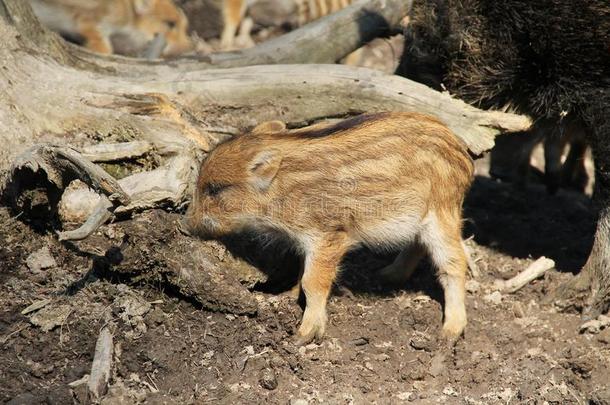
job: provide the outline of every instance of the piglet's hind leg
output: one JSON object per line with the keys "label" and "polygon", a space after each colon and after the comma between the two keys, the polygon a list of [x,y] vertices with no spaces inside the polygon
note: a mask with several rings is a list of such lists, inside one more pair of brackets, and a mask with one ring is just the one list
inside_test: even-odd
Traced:
{"label": "piglet's hind leg", "polygon": [[302,345],[310,342],[315,338],[321,338],[325,332],[327,319],[326,310],[327,301],[341,260],[349,246],[348,238],[344,233],[325,235],[313,243],[310,251],[306,253],[304,272],[301,280],[301,284],[306,300],[306,305],[302,321],[297,333],[296,344]]}
{"label": "piglet's hind leg", "polygon": [[442,335],[449,343],[454,343],[462,333],[467,323],[465,304],[465,282],[467,270],[467,260],[461,242],[461,215],[454,213],[445,213],[441,216],[431,215],[427,220],[421,235],[421,239],[429,252],[432,261],[438,270],[438,276],[444,291],[444,321],[442,329]]}
{"label": "piglet's hind leg", "polygon": [[383,268],[379,273],[381,280],[385,283],[394,287],[402,287],[412,275],[416,269],[418,264],[425,254],[425,251],[419,243],[414,243],[402,250],[391,264]]}

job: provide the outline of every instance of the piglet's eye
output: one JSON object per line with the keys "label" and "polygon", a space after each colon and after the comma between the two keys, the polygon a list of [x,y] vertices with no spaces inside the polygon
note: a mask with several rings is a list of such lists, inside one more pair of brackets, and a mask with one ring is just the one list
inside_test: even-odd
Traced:
{"label": "piglet's eye", "polygon": [[229,186],[225,184],[213,183],[208,183],[204,188],[204,193],[210,196],[217,196],[217,195],[228,187]]}
{"label": "piglet's eye", "polygon": [[165,23],[168,27],[170,29],[174,29],[176,26],[176,22],[174,21],[168,20],[166,21],[165,22]]}

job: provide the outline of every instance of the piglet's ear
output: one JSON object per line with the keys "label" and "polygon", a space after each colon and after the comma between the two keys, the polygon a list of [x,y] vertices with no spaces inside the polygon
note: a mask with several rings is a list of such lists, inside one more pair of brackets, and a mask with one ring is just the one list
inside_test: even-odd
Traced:
{"label": "piglet's ear", "polygon": [[136,14],[141,15],[146,14],[150,12],[152,8],[154,0],[134,0],[133,3]]}
{"label": "piglet's ear", "polygon": [[251,184],[260,191],[266,191],[275,177],[279,169],[282,159],[280,152],[274,149],[270,149],[258,153],[252,160],[249,166]]}
{"label": "piglet's ear", "polygon": [[263,122],[254,127],[251,132],[254,134],[271,133],[276,133],[284,131],[287,128],[284,122],[277,120],[273,121],[269,121]]}

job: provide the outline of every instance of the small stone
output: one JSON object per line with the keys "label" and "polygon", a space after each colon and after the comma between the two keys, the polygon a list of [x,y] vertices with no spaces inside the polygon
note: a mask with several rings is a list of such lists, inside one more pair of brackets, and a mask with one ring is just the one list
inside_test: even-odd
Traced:
{"label": "small stone", "polygon": [[515,397],[516,393],[510,388],[507,388],[502,391],[503,392],[498,393],[498,397],[503,400],[504,403],[508,403],[512,400],[511,399]]}
{"label": "small stone", "polygon": [[303,399],[291,399],[290,401],[290,405],[307,405],[309,404],[307,400]]}
{"label": "small stone", "polygon": [[399,400],[406,401],[411,401],[414,396],[412,392],[408,391],[404,392],[402,392],[396,395]]}
{"label": "small stone", "polygon": [[41,272],[42,270],[54,267],[56,266],[56,262],[50,252],[48,247],[46,246],[29,255],[26,259],[26,264],[32,273],[36,274]]}
{"label": "small stone", "polygon": [[491,293],[484,296],[483,297],[484,300],[493,304],[498,305],[502,302],[502,298],[503,298],[502,294],[498,291],[495,291]]}
{"label": "small stone", "polygon": [[274,390],[277,388],[278,384],[276,376],[274,370],[270,368],[266,368],[262,370],[261,375],[259,381],[261,386],[264,388],[268,390]]}
{"label": "small stone", "polygon": [[380,353],[382,354],[375,355],[374,357],[377,361],[381,361],[382,362],[390,359],[390,356],[384,353]]}
{"label": "small stone", "polygon": [[411,380],[416,381],[420,381],[425,379],[426,375],[425,371],[422,367],[418,367],[411,370],[410,371],[408,376]]}
{"label": "small stone", "polygon": [[165,319],[165,314],[161,308],[157,307],[156,307],[151,311],[149,313],[145,319],[149,326],[157,326],[163,323]]}
{"label": "small stone", "polygon": [[445,355],[441,353],[437,353],[432,359],[430,365],[430,367],[428,371],[431,376],[436,377],[441,374],[446,367],[445,366]]}
{"label": "small stone", "polygon": [[123,317],[131,318],[134,317],[141,317],[145,315],[149,312],[151,308],[151,304],[147,302],[144,298],[135,293],[131,291],[125,291],[118,296],[114,301],[114,305],[121,309]]}
{"label": "small stone", "polygon": [[513,313],[516,318],[522,318],[526,315],[525,314],[522,304],[519,302],[515,302],[513,305]]}
{"label": "small stone", "polygon": [[535,348],[528,348],[526,352],[529,357],[534,357],[538,356],[542,353],[542,349],[537,347]]}
{"label": "small stone", "polygon": [[316,348],[321,347],[315,343],[310,343],[305,346],[306,350],[311,351],[311,350],[315,350]]}
{"label": "small stone", "polygon": [[481,284],[475,280],[471,280],[473,279],[466,281],[466,290],[471,293],[476,293],[480,290],[481,286]]}
{"label": "small stone", "polygon": [[40,379],[43,375],[42,369],[42,365],[40,363],[32,361],[33,360],[28,360],[27,359],[26,364],[30,369],[30,374],[35,377]]}
{"label": "small stone", "polygon": [[584,333],[597,334],[610,326],[610,318],[604,315],[600,315],[597,319],[590,320],[582,324],[580,328],[580,333]]}
{"label": "small stone", "polygon": [[35,313],[30,317],[30,321],[33,325],[38,326],[45,332],[48,332],[56,327],[64,324],[72,310],[69,305],[62,305],[55,307],[51,307],[47,306]]}
{"label": "small stone", "polygon": [[425,333],[421,332],[415,332],[414,336],[410,340],[409,345],[417,350],[423,350],[429,352],[433,350],[434,342],[433,338],[429,335]]}
{"label": "small stone", "polygon": [[354,345],[357,346],[361,346],[365,345],[369,343],[369,339],[365,337],[360,337],[358,338],[350,340],[349,343]]}

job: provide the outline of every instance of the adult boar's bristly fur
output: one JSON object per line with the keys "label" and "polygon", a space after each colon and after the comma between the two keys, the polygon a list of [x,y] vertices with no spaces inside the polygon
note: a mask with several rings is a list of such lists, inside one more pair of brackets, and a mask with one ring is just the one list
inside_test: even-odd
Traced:
{"label": "adult boar's bristly fur", "polygon": [[546,137],[560,137],[567,126],[576,125],[584,130],[586,139],[592,147],[596,169],[596,200],[601,208],[593,250],[580,279],[588,279],[592,292],[589,308],[595,313],[606,311],[610,303],[610,170],[610,117],[610,3],[606,0],[415,0],[413,6],[409,26],[406,31],[404,54],[397,73],[438,88],[444,86],[453,94],[473,104],[486,108],[510,106],[522,113],[528,114],[535,119],[534,131],[540,131]]}
{"label": "adult boar's bristly fur", "polygon": [[576,113],[591,102],[590,96],[595,95],[609,78],[610,38],[610,4],[604,0],[515,0],[501,1],[479,0],[415,0],[411,20],[406,32],[405,50],[397,73],[440,89],[441,82],[453,94],[471,103],[484,108],[500,108],[510,105],[519,112],[531,115],[537,119],[558,119],[568,113]]}
{"label": "adult boar's bristly fur", "polygon": [[333,125],[318,125],[298,130],[286,130],[280,122],[264,123],[250,132],[217,147],[202,164],[193,201],[187,213],[187,224],[193,233],[206,237],[217,237],[245,230],[289,238],[306,259],[301,283],[306,299],[306,307],[298,334],[299,343],[304,343],[323,335],[326,325],[326,302],[341,259],[348,250],[360,244],[376,249],[409,249],[410,255],[404,252],[382,274],[396,281],[411,273],[425,249],[437,268],[445,294],[444,336],[453,341],[461,334],[466,324],[464,297],[466,261],[461,242],[461,208],[464,196],[472,181],[473,164],[464,145],[446,126],[430,116],[404,113],[383,113],[356,117]]}

